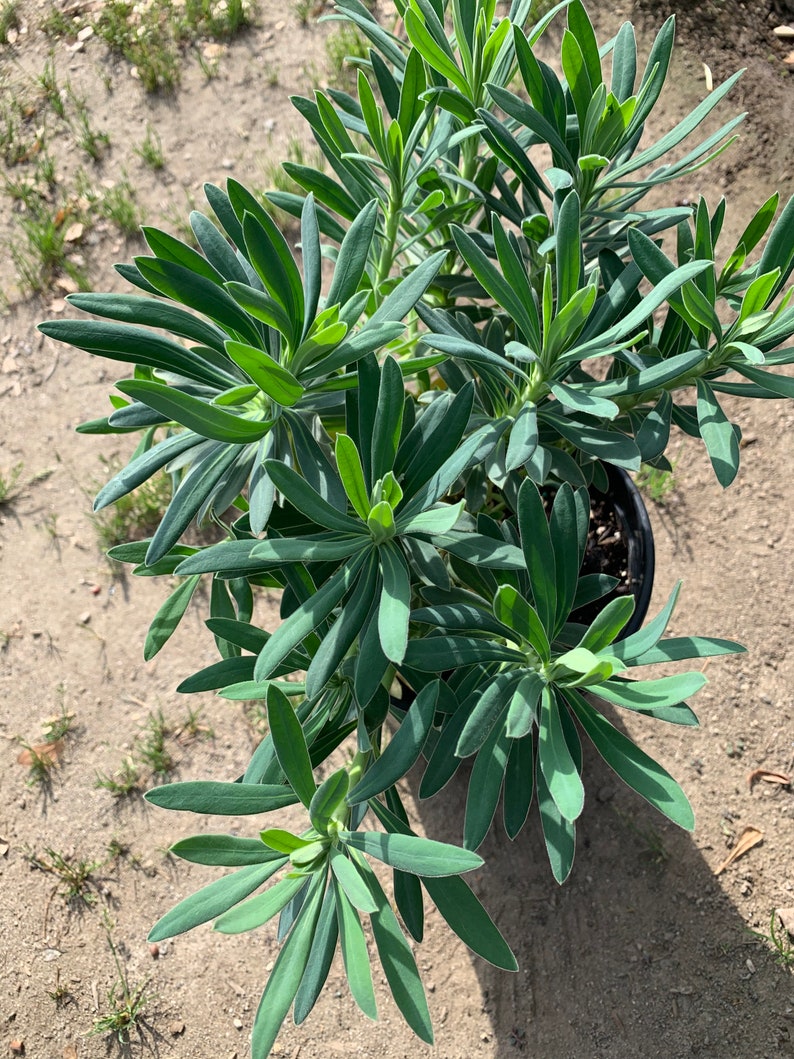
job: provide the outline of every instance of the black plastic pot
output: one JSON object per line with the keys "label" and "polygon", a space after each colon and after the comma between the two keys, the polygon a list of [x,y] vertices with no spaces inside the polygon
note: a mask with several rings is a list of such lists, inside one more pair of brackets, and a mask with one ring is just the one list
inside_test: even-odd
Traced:
{"label": "black plastic pot", "polygon": [[[614,592],[598,601],[597,608],[601,609],[606,602],[618,595],[631,592],[635,599],[635,608],[631,618],[619,637],[624,638],[636,631],[642,626],[648,611],[653,587],[655,560],[654,540],[649,517],[639,489],[626,471],[610,464],[603,464],[610,484],[606,495],[593,487],[590,491],[593,498],[607,496],[613,505],[621,533],[627,544],[627,584],[619,586]],[[573,621],[578,616],[572,615]]]}

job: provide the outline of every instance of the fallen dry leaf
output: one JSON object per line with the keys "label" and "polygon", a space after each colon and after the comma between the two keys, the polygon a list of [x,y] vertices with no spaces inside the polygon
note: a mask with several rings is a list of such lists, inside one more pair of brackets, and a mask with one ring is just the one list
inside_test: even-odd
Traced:
{"label": "fallen dry leaf", "polygon": [[762,768],[758,768],[750,772],[747,778],[748,786],[751,790],[755,782],[760,780],[785,786],[790,785],[792,781],[792,777],[785,773],[767,770]]}
{"label": "fallen dry leaf", "polygon": [[64,749],[64,739],[58,740],[26,747],[18,754],[17,762],[22,765],[30,767],[38,760],[51,764],[57,765]]}
{"label": "fallen dry leaf", "polygon": [[739,837],[735,846],[730,852],[727,858],[715,869],[714,874],[719,875],[731,864],[746,853],[753,847],[758,844],[763,840],[763,832],[752,826],[748,826],[743,831]]}

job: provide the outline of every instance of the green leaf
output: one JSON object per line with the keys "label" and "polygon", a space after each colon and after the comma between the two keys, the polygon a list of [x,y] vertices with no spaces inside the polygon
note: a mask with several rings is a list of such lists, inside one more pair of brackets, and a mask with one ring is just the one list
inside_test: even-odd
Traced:
{"label": "green leaf", "polygon": [[371,463],[371,475],[373,484],[392,470],[401,434],[405,394],[403,378],[397,362],[393,357],[387,355],[381,367],[380,382],[372,434]]}
{"label": "green leaf", "polygon": [[712,389],[705,380],[697,378],[697,413],[700,432],[707,449],[711,463],[720,484],[725,488],[732,483],[738,471],[740,458],[739,442],[736,430],[723,411]]}
{"label": "green leaf", "polygon": [[[459,875],[440,878],[424,877],[421,881],[440,913],[454,933],[472,950],[493,965],[509,971],[515,971],[518,967],[515,957],[499,931],[482,905],[465,881]],[[412,834],[410,827],[379,803],[374,803],[373,808],[382,823],[390,830],[408,835]]]}
{"label": "green leaf", "polygon": [[[539,346],[540,335],[536,308],[534,312],[522,300],[519,292],[514,290],[506,279],[469,235],[460,228],[454,225],[452,232],[458,251],[478,281],[489,295],[511,315],[527,340]],[[494,221],[495,228],[498,222]]]}
{"label": "green leaf", "polygon": [[304,388],[292,374],[264,351],[245,344],[229,340],[226,344],[226,351],[231,359],[248,374],[260,389],[280,405],[291,408],[304,393]]}
{"label": "green leaf", "polygon": [[505,831],[510,839],[514,840],[522,830],[527,820],[534,792],[535,778],[535,760],[534,739],[531,733],[525,737],[513,739],[504,780],[503,813]]}
{"label": "green leaf", "polygon": [[511,429],[506,453],[505,466],[507,471],[516,470],[531,458],[538,445],[537,406],[533,403],[527,403],[522,407],[515,420]]}
{"label": "green leaf", "polygon": [[310,758],[302,726],[289,700],[280,690],[271,684],[267,694],[267,710],[269,727],[277,757],[288,782],[306,808],[310,806],[316,790]]}
{"label": "green leaf", "polygon": [[263,893],[256,896],[231,909],[217,919],[213,925],[213,929],[223,934],[237,934],[252,930],[265,924],[282,910],[305,884],[305,877],[293,878],[286,877],[273,885]]}
{"label": "green leaf", "polygon": [[396,1003],[409,1026],[419,1038],[429,1044],[434,1043],[430,1016],[424,991],[413,954],[385,895],[373,871],[362,858],[361,867],[379,909],[372,915],[371,922],[373,934],[383,969]]}
{"label": "green leaf", "polygon": [[409,639],[404,659],[405,664],[422,672],[440,672],[474,664],[478,662],[498,661],[522,663],[526,661],[524,654],[495,642],[472,637],[456,636],[428,636],[421,639]]}
{"label": "green leaf", "polygon": [[338,433],[335,442],[335,456],[338,470],[347,496],[356,512],[362,520],[366,521],[369,515],[371,507],[369,494],[365,483],[362,464],[355,443],[347,434]]}
{"label": "green leaf", "polygon": [[144,796],[147,802],[162,808],[197,813],[231,816],[260,814],[294,804],[298,800],[292,791],[282,785],[240,783],[202,780],[171,783],[147,791]]}
{"label": "green leaf", "polygon": [[80,310],[102,317],[130,324],[137,324],[159,328],[222,352],[226,336],[222,330],[182,308],[154,298],[128,294],[87,292],[67,295],[66,301]]}
{"label": "green leaf", "polygon": [[507,765],[510,744],[503,718],[505,711],[503,707],[502,717],[497,721],[476,757],[469,784],[464,825],[464,844],[467,849],[474,850],[482,844],[488,832],[496,811]]}
{"label": "green leaf", "polygon": [[506,731],[509,739],[520,740],[529,734],[537,718],[538,712],[538,703],[542,692],[545,686],[543,679],[538,672],[531,671],[522,677],[516,686],[509,706],[507,716]]}
{"label": "green leaf", "polygon": [[240,381],[233,374],[219,369],[198,353],[186,348],[174,340],[140,327],[89,320],[65,320],[45,321],[38,325],[38,331],[56,340],[67,343],[93,354],[128,363],[147,365],[163,371],[173,372],[207,385],[225,388]]}
{"label": "green leaf", "polygon": [[375,832],[340,832],[340,840],[345,844],[399,869],[416,875],[438,877],[460,874],[480,867],[483,862],[482,858],[470,851],[455,846],[416,836]]}
{"label": "green leaf", "polygon": [[498,620],[518,634],[522,641],[529,643],[544,662],[550,661],[550,643],[545,630],[537,613],[511,584],[501,584],[494,598],[494,614]]}
{"label": "green leaf", "polygon": [[351,225],[339,249],[334,269],[333,277],[326,301],[327,306],[343,305],[357,293],[366,268],[368,256],[377,221],[378,209],[377,200],[373,200],[360,211]]}
{"label": "green leaf", "polygon": [[300,1025],[306,1019],[313,1008],[327,979],[335,954],[338,936],[338,929],[333,888],[329,886],[326,891],[316,929],[306,969],[296,995],[293,1012],[296,1025]]}
{"label": "green leaf", "polygon": [[[365,935],[356,911],[340,885],[334,885],[334,890],[339,928],[339,938],[345,971],[352,994],[359,1008],[371,1019],[377,1019],[377,1010]],[[362,882],[362,886],[366,889],[366,884]]]}
{"label": "green leaf", "polygon": [[633,613],[635,605],[634,597],[630,595],[613,599],[600,611],[583,636],[578,645],[591,651],[597,653],[613,643],[630,618]]}
{"label": "green leaf", "polygon": [[520,680],[520,671],[509,670],[499,674],[481,690],[474,706],[464,724],[455,751],[457,757],[467,757],[480,749],[494,728],[500,726],[507,711],[511,695]]}
{"label": "green leaf", "polygon": [[360,534],[362,530],[361,522],[339,511],[330,504],[293,469],[276,460],[266,460],[264,464],[266,471],[276,486],[299,511],[318,524],[328,529],[347,533]]}
{"label": "green leaf", "polygon": [[521,537],[522,547],[536,609],[546,633],[551,636],[554,630],[556,609],[555,555],[548,523],[539,490],[530,479],[526,479],[520,488],[518,500],[518,521]]}
{"label": "green leaf", "polygon": [[331,613],[355,581],[366,559],[366,553],[355,557],[343,568],[335,574],[313,595],[298,607],[273,633],[257,659],[254,675],[256,680],[266,680],[295,647],[308,637]]}
{"label": "green leaf", "polygon": [[347,797],[348,804],[353,805],[375,797],[393,785],[406,774],[419,758],[433,723],[439,690],[439,681],[433,681],[421,690],[405,715],[398,729],[380,756],[367,771],[362,779],[350,792]]}
{"label": "green leaf", "polygon": [[387,543],[378,549],[383,584],[378,613],[378,630],[381,647],[386,657],[397,665],[403,661],[408,641],[408,630],[410,614],[411,582],[409,567],[400,549],[392,543]]}
{"label": "green leaf", "polygon": [[566,741],[561,718],[559,701],[552,688],[547,686],[542,690],[538,743],[538,757],[540,768],[550,794],[563,818],[572,822],[578,818],[582,811],[584,803],[584,789],[576,764]]}
{"label": "green leaf", "polygon": [[327,834],[330,821],[343,805],[349,788],[349,776],[346,769],[340,768],[329,776],[317,789],[311,801],[309,808],[310,819],[315,830],[321,834]]}
{"label": "green leaf", "polygon": [[147,940],[151,942],[160,941],[185,932],[214,918],[245,898],[275,873],[286,861],[285,857],[268,863],[249,866],[216,880],[183,900],[161,917],[149,933]]}
{"label": "green leaf", "polygon": [[330,863],[333,874],[337,882],[353,905],[360,910],[366,913],[372,913],[377,911],[378,906],[356,862],[350,860],[340,849],[332,847],[330,851]]}
{"label": "green leaf", "polygon": [[245,838],[224,834],[201,834],[196,836],[178,841],[170,848],[169,852],[188,862],[205,865],[237,867],[247,865],[270,863],[278,861],[280,866],[284,861],[284,857],[265,846],[259,838]]}
{"label": "green leaf", "polygon": [[245,444],[262,438],[272,428],[269,421],[256,421],[225,411],[220,407],[190,395],[164,383],[141,379],[123,381],[116,384],[121,392],[148,405],[174,421],[204,437],[223,442],[237,444]]}
{"label": "green leaf", "polygon": [[582,280],[582,242],[580,228],[580,201],[577,193],[573,190],[564,199],[557,218],[556,237],[556,252],[555,256],[557,287],[557,313],[567,306],[580,288]]}
{"label": "green leaf", "polygon": [[191,269],[185,266],[157,258],[137,257],[134,262],[142,277],[159,292],[177,302],[182,303],[212,319],[232,335],[238,335],[255,344],[261,337],[257,325],[237,304],[227,291],[215,282],[197,274]]}
{"label": "green leaf", "polygon": [[646,681],[620,680],[609,680],[601,684],[594,690],[601,697],[609,701],[627,708],[641,711],[679,706],[684,704],[684,700],[696,694],[707,682],[705,677],[701,672],[694,671]]}
{"label": "green leaf", "polygon": [[556,881],[561,884],[568,878],[572,867],[575,853],[575,824],[562,816],[549,791],[542,770],[538,769],[536,773],[536,779],[540,817],[547,852],[552,872]]}
{"label": "green leaf", "polygon": [[269,1056],[283,1021],[297,993],[306,969],[316,930],[325,886],[325,874],[317,874],[312,881],[309,894],[303,905],[295,923],[277,958],[258,1007],[253,1027],[251,1049],[252,1059],[265,1059]]}
{"label": "green leaf", "polygon": [[158,610],[148,630],[144,647],[144,657],[147,662],[156,655],[173,633],[181,620],[200,581],[200,574],[183,580],[167,598]]}
{"label": "green leaf", "polygon": [[665,769],[636,746],[631,740],[616,729],[575,691],[568,689],[565,694],[583,728],[605,761],[627,785],[631,787],[672,821],[687,830],[694,830],[694,815],[687,799],[680,787]]}
{"label": "green leaf", "polygon": [[285,310],[291,325],[289,337],[293,343],[300,337],[304,316],[304,300],[302,279],[286,240],[273,221],[263,210],[259,209],[256,215],[247,211],[243,214],[242,225],[247,257],[273,297]]}

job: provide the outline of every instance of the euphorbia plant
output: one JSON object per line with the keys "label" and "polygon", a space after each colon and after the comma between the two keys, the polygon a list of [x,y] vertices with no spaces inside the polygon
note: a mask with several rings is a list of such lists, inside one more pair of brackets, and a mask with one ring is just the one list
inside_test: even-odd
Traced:
{"label": "euphorbia plant", "polygon": [[[773,398],[794,396],[792,378],[773,369],[793,361],[794,313],[782,291],[794,265],[794,203],[775,222],[777,195],[764,203],[718,268],[725,205],[642,209],[646,192],[705,163],[730,144],[736,118],[668,162],[728,91],[731,78],[658,142],[643,145],[644,127],[665,82],[672,45],[672,20],[659,32],[641,77],[629,23],[601,51],[580,0],[561,4],[530,29],[528,2],[496,21],[494,0],[416,0],[398,5],[403,35],[384,29],[357,0],[339,0],[339,15],[354,22],[372,43],[353,95],[334,90],[296,101],[328,163],[328,171],[284,163],[303,194],[272,193],[267,206],[234,181],[205,189],[216,220],[191,214],[198,250],[156,229],[143,229],[151,253],[118,270],[143,294],[74,294],[69,302],[94,317],[43,323],[45,334],[135,366],[118,386],[110,416],[83,426],[85,433],[143,432],[130,463],[101,490],[96,506],[109,504],[164,468],[174,481],[174,495],[152,540],[124,544],[110,553],[142,574],[177,575],[176,586],[154,619],[144,649],[151,658],[172,635],[203,576],[211,579],[208,626],[221,660],[184,679],[182,693],[216,690],[229,700],[265,700],[270,729],[242,776],[168,784],[147,794],[159,806],[201,813],[258,816],[258,836],[198,835],[172,847],[185,860],[233,869],[169,911],[151,931],[155,941],[211,920],[222,933],[246,931],[278,916],[282,945],[255,1019],[252,1051],[265,1057],[290,1007],[299,1023],[311,1012],[339,946],[353,996],[366,1015],[375,1016],[370,956],[360,917],[369,915],[376,952],[399,1008],[419,1037],[432,1040],[428,1010],[408,936],[422,940],[425,891],[455,932],[481,957],[515,970],[511,950],[465,881],[500,804],[507,835],[517,838],[536,799],[553,876],[561,883],[572,869],[588,751],[594,748],[624,781],[674,822],[692,829],[692,809],[677,782],[602,713],[602,702],[682,725],[697,723],[686,701],[705,683],[700,671],[643,680],[641,667],[742,650],[733,642],[700,637],[663,638],[679,589],[655,619],[624,636],[635,605],[631,595],[611,599],[587,625],[577,609],[607,597],[616,578],[582,571],[589,521],[588,485],[605,486],[605,465],[636,471],[643,461],[662,468],[672,426],[702,440],[723,486],[738,473],[740,433],[721,407],[720,394]],[[397,785],[421,761],[420,797],[437,796],[465,758],[473,758],[461,846],[414,835]],[[532,49],[556,16],[565,17],[560,78]],[[281,588],[281,625],[263,630],[255,620],[261,587]],[[224,528],[225,539],[208,547],[183,543],[187,526],[210,518]],[[272,220],[270,205],[300,218],[298,266],[287,233]],[[278,827],[278,809],[304,813],[298,829]],[[372,860],[391,867],[394,910]],[[611,50],[610,82],[604,80],[602,57]]]}

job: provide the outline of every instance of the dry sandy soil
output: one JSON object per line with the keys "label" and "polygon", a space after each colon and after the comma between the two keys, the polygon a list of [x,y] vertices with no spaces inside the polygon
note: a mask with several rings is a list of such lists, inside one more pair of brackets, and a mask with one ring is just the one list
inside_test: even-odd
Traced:
{"label": "dry sandy soil", "polygon": [[[790,774],[794,761],[794,555],[792,449],[794,410],[782,402],[756,402],[735,411],[746,441],[739,478],[727,495],[716,485],[702,450],[681,441],[674,492],[664,507],[650,505],[658,552],[654,606],[658,609],[677,579],[685,580],[675,631],[733,637],[747,644],[748,654],[709,664],[710,683],[697,700],[701,729],[668,730],[635,717],[624,721],[685,785],[698,817],[694,836],[678,833],[592,760],[576,865],[566,887],[553,884],[538,835],[530,831],[514,847],[498,832],[488,839],[476,889],[517,950],[522,970],[512,977],[475,961],[432,912],[418,960],[428,984],[438,1043],[430,1049],[414,1040],[379,982],[381,1021],[373,1026],[356,1011],[337,965],[321,1003],[302,1029],[286,1024],[273,1055],[305,1059],[334,1055],[509,1059],[653,1059],[794,1057],[794,977],[751,932],[768,932],[774,909],[794,907],[794,799],[790,785],[747,781],[755,768]],[[159,657],[144,664],[141,643],[167,585],[120,577],[101,555],[88,497],[107,476],[105,461],[128,454],[128,438],[79,438],[74,425],[104,413],[117,368],[41,339],[35,321],[64,310],[62,287],[26,301],[17,294],[9,253],[0,258],[0,285],[10,299],[0,318],[0,474],[22,463],[19,494],[0,513],[0,1057],[19,1041],[31,1059],[88,1059],[117,1054],[183,1059],[245,1057],[252,1016],[277,944],[270,930],[241,938],[221,937],[204,928],[151,950],[145,938],[153,920],[212,876],[168,857],[167,846],[197,826],[187,819],[145,807],[138,791],[123,799],[95,786],[97,772],[113,774],[139,746],[149,717],[163,711],[176,778],[234,778],[242,770],[257,737],[239,706],[208,696],[187,700],[172,690],[183,677],[213,659],[213,644],[195,611]],[[206,179],[221,183],[228,174],[261,187],[299,125],[286,98],[323,78],[325,25],[301,27],[290,6],[263,0],[256,28],[234,41],[208,80],[195,57],[187,57],[177,95],[152,98],[96,37],[74,52],[55,42],[56,69],[89,100],[91,121],[111,139],[102,163],[92,167],[67,131],[55,132],[52,150],[64,185],[82,164],[97,185],[128,175],[145,219],[170,229]],[[679,200],[728,194],[731,234],[777,186],[786,198],[794,189],[794,88],[786,48],[771,31],[787,14],[765,4],[715,0],[682,4],[680,46],[657,132],[669,126],[705,91],[702,61],[718,81],[738,66],[749,67],[730,104],[749,113],[740,143],[677,191]],[[24,0],[19,39],[0,49],[3,93],[13,93],[41,73],[53,43],[37,29],[44,7]],[[103,1035],[87,1036],[119,977],[108,935],[131,987],[147,981],[143,1022],[126,1047]],[[102,222],[85,233],[80,247],[97,290],[122,287],[110,265],[140,250]],[[43,722],[64,710],[75,717],[49,782],[31,785],[18,742],[40,743]],[[464,793],[453,788],[438,805],[414,804],[417,826],[454,842]],[[95,864],[86,901],[66,901],[46,850]],[[654,2],[599,12],[603,32],[629,16],[637,21],[643,41],[667,12]],[[166,163],[155,173],[135,153],[149,122],[160,134]],[[717,876],[716,870],[747,826],[763,830],[763,841]],[[211,733],[184,728],[189,707]],[[0,237],[15,239],[7,203]]]}

